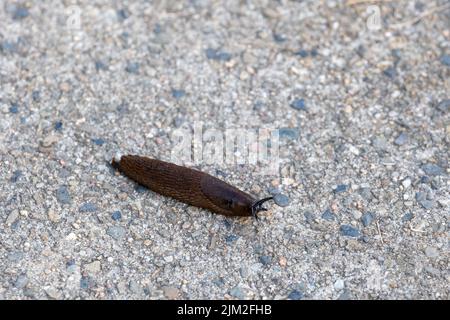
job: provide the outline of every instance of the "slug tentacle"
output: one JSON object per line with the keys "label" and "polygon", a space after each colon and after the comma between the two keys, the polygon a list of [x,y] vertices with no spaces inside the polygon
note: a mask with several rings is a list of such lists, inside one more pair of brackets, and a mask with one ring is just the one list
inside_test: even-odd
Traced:
{"label": "slug tentacle", "polygon": [[257,218],[258,211],[264,211],[268,210],[260,206],[265,202],[272,199],[272,197],[256,200],[250,195],[206,173],[159,160],[150,158],[132,155],[123,156],[119,159],[115,158],[112,160],[111,165],[136,182],[162,195],[171,197],[185,203],[212,211],[212,212],[229,216],[253,216]]}

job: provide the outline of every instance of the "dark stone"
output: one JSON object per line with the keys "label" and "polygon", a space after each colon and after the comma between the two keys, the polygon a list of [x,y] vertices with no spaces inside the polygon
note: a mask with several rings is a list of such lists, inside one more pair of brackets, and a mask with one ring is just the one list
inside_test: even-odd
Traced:
{"label": "dark stone", "polygon": [[83,213],[92,212],[94,212],[98,210],[97,206],[91,203],[84,203],[84,204],[80,206],[79,211]]}
{"label": "dark stone", "polygon": [[314,216],[312,212],[308,211],[307,210],[304,214],[306,222],[309,224],[311,224],[314,220]]}
{"label": "dark stone", "polygon": [[68,189],[67,186],[61,186],[57,189],[56,193],[56,197],[59,202],[63,204],[69,204],[71,201],[71,197]]}
{"label": "dark stone", "polygon": [[336,220],[336,217],[334,213],[332,213],[330,209],[326,209],[322,215],[322,219],[329,221],[333,221]]}
{"label": "dark stone", "polygon": [[40,91],[36,90],[32,92],[32,98],[34,102],[39,102],[41,100],[41,96]]}
{"label": "dark stone", "polygon": [[236,235],[232,234],[225,237],[225,239],[226,243],[229,244],[230,244],[238,239],[238,237]]}
{"label": "dark stone", "polygon": [[361,218],[361,221],[364,226],[365,227],[369,226],[373,221],[374,219],[374,215],[370,212],[366,212],[368,213],[363,214]]}
{"label": "dark stone", "polygon": [[336,194],[345,192],[349,189],[349,185],[343,184],[339,185],[332,191]]}
{"label": "dark stone", "polygon": [[279,131],[279,137],[282,138],[289,138],[287,139],[297,140],[299,136],[299,131],[298,129],[290,128],[280,128]]}
{"label": "dark stone", "polygon": [[120,220],[122,216],[120,211],[116,211],[112,213],[111,218],[115,221],[116,221]]}
{"label": "dark stone", "polygon": [[17,104],[13,103],[13,105],[12,103],[9,109],[9,112],[15,114],[19,113],[19,108]]}
{"label": "dark stone", "polygon": [[95,65],[96,71],[107,70],[108,70],[108,66],[102,61],[99,60],[95,61]]}
{"label": "dark stone", "polygon": [[153,32],[156,34],[160,34],[162,32],[162,28],[160,24],[158,23],[156,24],[155,25],[153,29]]}
{"label": "dark stone", "polygon": [[302,49],[294,53],[296,56],[300,56],[301,58],[305,58],[309,55],[308,51]]}
{"label": "dark stone", "polygon": [[128,73],[137,74],[138,74],[140,66],[139,63],[135,62],[128,62],[128,63],[125,69]]}
{"label": "dark stone", "polygon": [[290,292],[287,298],[287,299],[292,300],[301,300],[303,297],[303,293],[297,290],[294,290]]}
{"label": "dark stone", "polygon": [[14,10],[13,15],[13,19],[16,20],[21,20],[29,16],[29,11],[27,8],[20,6],[19,6]]}
{"label": "dark stone", "polygon": [[290,201],[289,199],[286,195],[279,193],[274,196],[274,201],[278,206],[285,207],[289,205]]}
{"label": "dark stone", "polygon": [[178,99],[179,99],[185,96],[186,94],[187,93],[183,90],[172,89],[171,92],[173,98]]}
{"label": "dark stone", "polygon": [[125,20],[130,16],[129,12],[125,9],[121,9],[117,11],[117,14],[120,20]]}
{"label": "dark stone", "polygon": [[265,255],[264,255],[260,257],[259,260],[262,264],[266,266],[271,264],[272,260],[272,257]]}
{"label": "dark stone", "polygon": [[5,54],[12,54],[17,53],[18,49],[18,48],[17,44],[9,41],[4,40],[6,41],[1,42],[0,45],[0,51]]}
{"label": "dark stone", "polygon": [[414,217],[412,213],[413,212],[407,212],[407,214],[406,212],[402,218],[403,223],[404,222],[411,221]]}
{"label": "dark stone", "polygon": [[275,33],[274,32],[273,37],[274,41],[278,43],[281,43],[286,41],[288,39],[282,35]]}
{"label": "dark stone", "polygon": [[341,225],[340,228],[340,233],[345,236],[354,237],[358,237],[361,235],[359,230],[349,225]]}
{"label": "dark stone", "polygon": [[397,72],[395,68],[393,67],[389,67],[383,71],[383,74],[388,77],[391,78],[393,78],[397,76]]}
{"label": "dark stone", "polygon": [[436,108],[442,112],[448,112],[448,111],[450,107],[450,99],[445,99],[443,100],[437,104]]}
{"label": "dark stone", "polygon": [[275,187],[272,187],[272,186],[268,188],[268,193],[272,195],[275,195],[281,193],[281,190],[279,188]]}
{"label": "dark stone", "polygon": [[425,209],[429,210],[430,209],[433,207],[434,203],[432,200],[427,199],[427,194],[424,192],[417,192],[415,197],[417,202]]}
{"label": "dark stone", "polygon": [[450,66],[450,55],[446,54],[445,54],[441,56],[440,61],[443,64],[447,66]]}
{"label": "dark stone", "polygon": [[141,185],[136,185],[135,190],[137,191],[135,192],[142,193],[143,193],[147,191],[147,188]]}
{"label": "dark stone", "polygon": [[317,57],[319,53],[318,54],[318,50],[314,48],[315,49],[312,49],[310,53],[312,57]]}
{"label": "dark stone", "polygon": [[12,183],[16,183],[22,175],[23,175],[21,170],[17,170],[15,171],[14,171],[12,176],[10,180]]}
{"label": "dark stone", "polygon": [[63,126],[63,125],[62,121],[57,121],[56,123],[55,121],[54,128],[56,131],[61,131]]}
{"label": "dark stone", "polygon": [[422,176],[420,180],[421,183],[426,184],[430,183],[431,179],[427,176]]}
{"label": "dark stone", "polygon": [[439,166],[435,164],[429,163],[427,164],[425,164],[421,167],[424,172],[429,176],[437,176],[442,175],[444,174],[444,170]]}
{"label": "dark stone", "polygon": [[89,276],[82,276],[80,280],[80,287],[82,290],[86,290],[90,288],[92,285],[92,281]]}
{"label": "dark stone", "polygon": [[230,53],[222,51],[217,50],[215,49],[209,48],[205,50],[206,56],[206,57],[211,60],[223,61],[227,61],[231,60],[232,57]]}
{"label": "dark stone", "polygon": [[289,105],[293,108],[297,110],[306,110],[305,100],[303,99],[296,99]]}
{"label": "dark stone", "polygon": [[99,138],[94,138],[96,139],[92,139],[92,142],[96,145],[101,146],[105,144],[105,141],[103,139]]}
{"label": "dark stone", "polygon": [[399,146],[401,146],[407,143],[409,139],[408,135],[406,133],[402,132],[395,140],[394,143]]}

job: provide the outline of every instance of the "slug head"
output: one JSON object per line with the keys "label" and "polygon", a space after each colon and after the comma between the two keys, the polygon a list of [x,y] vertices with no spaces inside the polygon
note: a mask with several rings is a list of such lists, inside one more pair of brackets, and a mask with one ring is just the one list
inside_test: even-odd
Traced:
{"label": "slug head", "polygon": [[256,202],[252,204],[251,209],[252,216],[254,216],[257,220],[258,218],[257,213],[261,211],[266,211],[268,210],[261,205],[265,202],[273,199],[273,197],[268,197],[256,201]]}

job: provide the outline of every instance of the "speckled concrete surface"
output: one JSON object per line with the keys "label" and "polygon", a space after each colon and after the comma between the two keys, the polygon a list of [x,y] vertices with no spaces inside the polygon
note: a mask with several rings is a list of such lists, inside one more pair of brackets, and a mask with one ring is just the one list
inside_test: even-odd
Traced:
{"label": "speckled concrete surface", "polygon": [[[1,1],[0,12],[0,299],[174,299],[178,298],[309,299],[449,299],[449,202],[450,12],[448,1],[194,1],[54,1]],[[207,128],[223,129],[271,126],[284,129],[280,147],[281,164],[278,176],[263,176],[247,165],[222,166],[202,164],[198,167],[262,198],[275,187],[290,198],[288,207],[273,206],[260,220],[224,218],[144,190],[112,170],[107,161],[117,152],[141,154],[167,160],[174,145],[173,134],[177,127],[191,128],[198,120]],[[382,17],[377,25],[377,9]]]}

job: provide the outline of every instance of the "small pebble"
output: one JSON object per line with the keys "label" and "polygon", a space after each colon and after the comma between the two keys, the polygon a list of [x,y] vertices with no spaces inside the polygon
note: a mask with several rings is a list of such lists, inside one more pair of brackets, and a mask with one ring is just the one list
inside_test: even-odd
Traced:
{"label": "small pebble", "polygon": [[82,290],[86,290],[90,288],[91,286],[92,281],[90,277],[88,276],[82,276],[80,280],[80,287]]}
{"label": "small pebble", "polygon": [[447,54],[443,54],[440,59],[440,62],[445,65],[448,66],[450,66],[450,55]]}
{"label": "small pebble", "polygon": [[304,50],[302,49],[294,53],[294,55],[299,56],[302,58],[306,58],[309,54],[307,50]]}
{"label": "small pebble", "polygon": [[396,77],[397,73],[396,69],[393,67],[389,67],[383,71],[383,74],[388,77],[391,78],[392,78]]}
{"label": "small pebble", "polygon": [[238,237],[236,235],[232,234],[225,237],[225,239],[226,243],[230,244],[238,239]]}
{"label": "small pebble", "polygon": [[301,300],[303,297],[303,293],[297,290],[294,290],[290,292],[287,298],[287,299],[292,300]]}
{"label": "small pebble", "polygon": [[162,32],[162,28],[160,24],[158,23],[156,23],[153,29],[153,32],[156,34],[160,34]]}
{"label": "small pebble", "polygon": [[437,249],[433,247],[430,246],[426,248],[425,251],[426,256],[430,258],[435,258],[439,256],[439,253]]}
{"label": "small pebble", "polygon": [[16,280],[14,286],[19,289],[23,289],[28,283],[29,281],[28,277],[24,274],[20,275],[19,276]]}
{"label": "small pebble", "polygon": [[71,201],[71,197],[68,189],[67,186],[61,186],[57,189],[56,193],[56,197],[59,202],[63,204],[69,204]]}
{"label": "small pebble", "polygon": [[274,41],[278,43],[281,43],[286,41],[287,39],[287,38],[277,33],[274,33],[273,36]]}
{"label": "small pebble", "polygon": [[429,163],[427,164],[426,164],[421,167],[424,172],[429,176],[437,176],[442,175],[444,174],[444,170],[439,166],[435,164]]}
{"label": "small pebble", "polygon": [[427,176],[422,176],[420,180],[421,183],[426,184],[430,183],[431,181],[431,179]]}
{"label": "small pebble", "polygon": [[314,214],[312,212],[308,211],[307,210],[304,214],[306,222],[309,224],[312,224],[314,221]]}
{"label": "small pebble", "polygon": [[406,178],[402,181],[402,185],[404,189],[408,189],[411,185],[412,182],[410,178]]}
{"label": "small pebble", "polygon": [[9,112],[13,114],[15,114],[19,113],[19,109],[18,105],[14,103],[13,105],[12,103],[9,109]]}
{"label": "small pebble", "polygon": [[407,212],[407,214],[406,212],[402,218],[403,223],[404,222],[411,221],[413,218],[414,217],[412,213],[411,212]]}
{"label": "small pebble", "polygon": [[84,268],[86,271],[87,272],[91,274],[96,274],[100,272],[101,270],[101,265],[100,261],[97,260],[85,265]]}
{"label": "small pebble", "polygon": [[8,261],[12,263],[18,262],[23,259],[24,255],[23,252],[19,251],[12,251],[14,252],[10,252],[7,257]]}
{"label": "small pebble", "polygon": [[120,211],[116,211],[112,213],[111,218],[115,221],[116,221],[120,220],[122,216]]}
{"label": "small pebble", "polygon": [[394,144],[395,144],[399,146],[405,145],[408,142],[409,138],[407,134],[403,132],[395,139]]}
{"label": "small pebble", "polygon": [[436,108],[442,112],[447,113],[450,108],[450,99],[447,99],[443,100],[437,104]]}
{"label": "small pebble", "polygon": [[264,265],[266,266],[271,264],[272,261],[272,257],[266,255],[262,255],[264,256],[259,257],[259,261]]}
{"label": "small pebble", "polygon": [[17,53],[18,49],[18,48],[17,44],[9,41],[2,41],[0,44],[0,51],[6,54],[12,54]]}
{"label": "small pebble", "polygon": [[238,286],[237,286],[233,288],[232,288],[229,293],[232,296],[240,300],[246,299],[245,298],[246,295],[243,289]]}
{"label": "small pebble", "polygon": [[293,108],[297,110],[306,110],[305,100],[303,99],[296,99],[289,105]]}
{"label": "small pebble", "polygon": [[15,170],[13,173],[12,178],[11,176],[10,180],[12,183],[16,183],[20,178],[23,174],[21,170]]}
{"label": "small pebble", "polygon": [[288,206],[290,202],[289,198],[286,195],[279,193],[274,196],[274,202],[279,206],[284,207]]}
{"label": "small pebble", "polygon": [[12,210],[10,214],[8,216],[5,222],[8,225],[12,225],[16,220],[19,216],[19,212],[16,208],[15,210]]}
{"label": "small pebble", "polygon": [[366,212],[368,213],[364,213],[361,218],[361,221],[364,226],[365,227],[369,226],[373,221],[374,219],[374,215],[370,212]]}
{"label": "small pebble", "polygon": [[98,210],[97,206],[91,203],[86,203],[81,206],[80,205],[79,211],[83,213],[92,212],[94,212]]}
{"label": "small pebble", "polygon": [[186,94],[187,93],[183,90],[172,89],[171,92],[173,98],[178,99],[179,99],[185,96]]}
{"label": "small pebble", "polygon": [[113,227],[109,227],[107,231],[107,234],[113,238],[113,239],[118,240],[122,239],[125,235],[126,234],[126,230],[123,227],[119,226],[111,226]]}
{"label": "small pebble", "polygon": [[99,60],[97,60],[96,62],[95,60],[95,65],[96,71],[108,70],[108,66],[103,62]]}
{"label": "small pebble", "polygon": [[339,185],[332,191],[336,194],[345,192],[349,189],[349,185],[342,184],[340,185]]}
{"label": "small pebble", "polygon": [[354,237],[358,237],[361,235],[358,229],[355,228],[349,225],[341,225],[340,228],[340,233],[345,236]]}
{"label": "small pebble", "polygon": [[338,279],[334,284],[335,291],[336,290],[338,291],[344,289],[345,285],[344,280],[340,279]]}
{"label": "small pebble", "polygon": [[279,137],[282,138],[286,138],[294,140],[298,139],[299,135],[299,133],[298,129],[288,128],[282,128],[280,129],[279,130]]}
{"label": "small pebble", "polygon": [[55,121],[54,128],[57,132],[58,131],[62,130],[63,124],[61,121],[57,121],[56,123]]}
{"label": "small pebble", "polygon": [[281,191],[278,187],[274,187],[273,186],[269,187],[267,191],[268,191],[269,194],[274,195],[281,193]]}
{"label": "small pebble", "polygon": [[125,67],[126,72],[134,74],[138,74],[140,66],[139,63],[135,62],[128,62],[126,68]]}
{"label": "small pebble", "polygon": [[21,20],[29,16],[29,10],[27,8],[20,6],[18,6],[15,10],[13,14],[13,19],[16,20]]}
{"label": "small pebble", "polygon": [[205,52],[206,53],[206,57],[211,60],[222,61],[230,61],[232,57],[230,53],[225,52],[216,50],[211,48],[207,48]]}
{"label": "small pebble", "polygon": [[32,98],[34,102],[39,102],[41,99],[40,91],[36,90],[32,92]]}
{"label": "small pebble", "polygon": [[117,12],[117,16],[118,16],[120,20],[126,20],[130,15],[128,11],[129,10],[123,9],[119,9]]}
{"label": "small pebble", "polygon": [[99,138],[94,138],[96,139],[92,139],[92,142],[96,145],[101,146],[105,144],[105,141],[103,139]]}
{"label": "small pebble", "polygon": [[417,192],[415,198],[416,200],[423,208],[428,210],[432,208],[434,204],[433,200],[427,199],[427,193],[423,192]]}
{"label": "small pebble", "polygon": [[333,221],[336,220],[336,216],[335,215],[330,209],[326,209],[323,213],[322,215],[322,219],[329,221]]}

